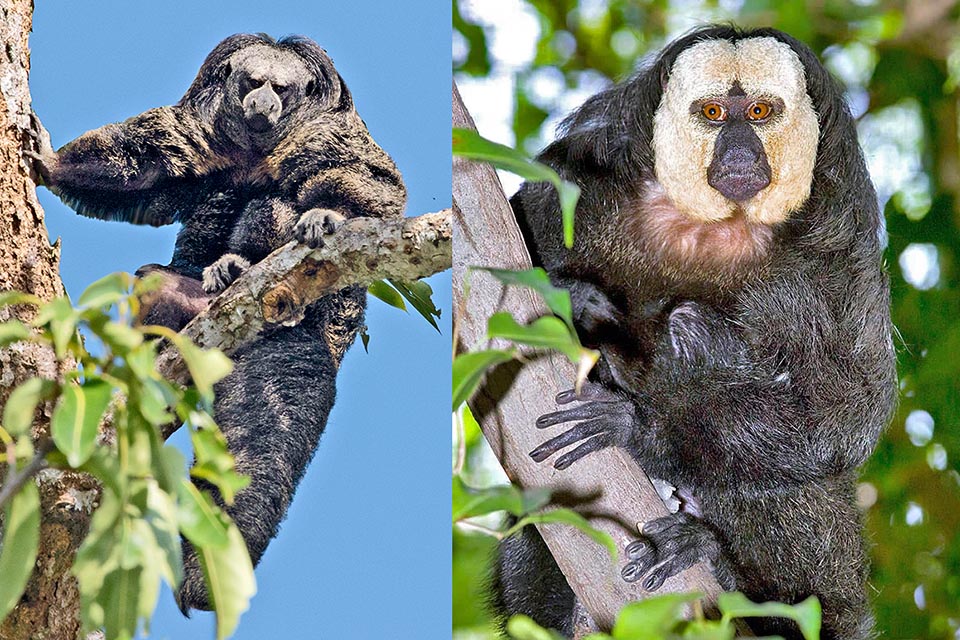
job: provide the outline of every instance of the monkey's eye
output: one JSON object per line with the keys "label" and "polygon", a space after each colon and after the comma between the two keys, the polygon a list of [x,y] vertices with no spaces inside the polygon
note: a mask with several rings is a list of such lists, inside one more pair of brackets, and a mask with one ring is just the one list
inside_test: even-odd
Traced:
{"label": "monkey's eye", "polygon": [[768,103],[762,102],[754,102],[748,107],[746,116],[749,120],[758,121],[766,119],[772,112],[772,107]]}
{"label": "monkey's eye", "polygon": [[701,107],[701,112],[704,117],[711,121],[724,121],[727,117],[727,111],[721,104],[714,102],[708,102]]}
{"label": "monkey's eye", "polygon": [[287,93],[290,87],[286,85],[274,85],[274,89],[277,94],[281,96]]}

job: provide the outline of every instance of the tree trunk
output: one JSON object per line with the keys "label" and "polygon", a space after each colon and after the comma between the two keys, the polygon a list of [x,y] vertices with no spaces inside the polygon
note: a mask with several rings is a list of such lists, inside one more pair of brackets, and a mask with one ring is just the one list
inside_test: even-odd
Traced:
{"label": "tree trunk", "polygon": [[[535,463],[527,454],[550,436],[533,426],[537,416],[557,410],[553,399],[558,391],[572,388],[575,376],[573,365],[561,355],[531,358],[519,366],[515,361],[492,371],[469,405],[510,480],[524,488],[549,487],[559,505],[574,506],[597,528],[611,535],[621,551],[629,541],[638,537],[637,524],[668,514],[651,482],[626,452],[613,448],[597,451],[577,462],[571,469],[559,472],[548,463]],[[528,322],[547,313],[545,307],[532,291],[515,288],[505,289],[485,272],[474,272],[470,278],[469,298],[464,295],[463,279],[468,266],[479,266],[523,270],[532,265],[512,212],[492,166],[455,158],[453,180],[455,245],[454,268],[454,308],[457,314],[458,353],[485,347],[486,319],[497,311],[510,311],[519,322]],[[552,524],[537,527],[585,611],[601,629],[610,629],[620,608],[629,601],[651,596],[638,583],[628,583],[620,578],[620,567],[611,561],[604,549],[571,526]],[[658,593],[702,591],[711,599],[722,590],[704,565],[699,564],[667,581]],[[453,127],[475,128],[454,85]],[[590,631],[589,620],[578,626]]]}
{"label": "tree trunk", "polygon": [[[45,300],[64,295],[64,289],[59,274],[60,247],[49,243],[34,185],[22,162],[22,149],[31,142],[25,133],[30,127],[31,104],[28,83],[29,61],[28,37],[31,30],[33,5],[30,0],[0,0],[0,38],[5,52],[0,57],[0,93],[4,99],[0,112],[0,290],[18,290],[32,293]],[[41,527],[38,557],[33,575],[19,604],[0,626],[0,640],[13,640],[45,638],[75,638],[80,631],[78,587],[70,569],[76,551],[87,531],[90,512],[98,494],[98,486],[87,476],[46,471],[38,477],[41,499]],[[30,377],[56,378],[59,374],[52,352],[34,344],[18,343],[0,351],[0,402],[4,403],[14,387]],[[29,320],[32,309],[20,306],[0,308],[0,322],[13,318]],[[33,435],[37,437],[48,432],[52,406],[47,406],[38,412]]]}

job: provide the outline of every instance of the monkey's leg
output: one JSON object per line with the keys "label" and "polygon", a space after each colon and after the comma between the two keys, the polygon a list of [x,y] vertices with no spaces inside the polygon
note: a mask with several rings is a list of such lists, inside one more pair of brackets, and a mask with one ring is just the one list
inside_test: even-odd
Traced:
{"label": "monkey's leg", "polygon": [[503,627],[510,615],[521,614],[529,616],[543,627],[553,629],[569,637],[574,633],[576,606],[576,598],[536,528],[528,525],[518,533],[503,540],[498,547],[491,578],[491,606]]}
{"label": "monkey's leg", "polygon": [[729,590],[735,589],[735,578],[715,533],[705,522],[688,513],[681,511],[649,522],[644,525],[641,538],[629,544],[625,549],[630,560],[622,570],[622,577],[629,582],[637,581],[646,576],[642,583],[643,588],[649,591],[655,591],[669,578],[703,560],[708,560],[722,589]]}
{"label": "monkey's leg", "polygon": [[[234,354],[235,371],[216,386],[214,417],[225,436],[238,472],[250,476],[251,484],[237,494],[234,505],[225,506],[215,492],[214,496],[236,523],[245,540],[252,562],[256,564],[277,532],[299,482],[316,448],[334,400],[336,370],[326,344],[309,316],[300,326],[274,330]],[[209,602],[196,553],[188,544],[184,544],[184,579],[177,600],[184,612],[190,608],[209,609]]]}

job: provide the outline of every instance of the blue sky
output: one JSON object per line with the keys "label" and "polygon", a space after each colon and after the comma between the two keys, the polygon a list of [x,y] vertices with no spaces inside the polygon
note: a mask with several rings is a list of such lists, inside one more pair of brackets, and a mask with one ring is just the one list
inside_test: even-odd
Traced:
{"label": "blue sky", "polygon": [[[272,542],[257,571],[258,591],[234,638],[450,638],[449,410],[450,394],[450,272],[429,279],[443,313],[440,336],[424,321],[371,299],[367,319],[371,340],[369,355],[357,344],[347,356],[338,380],[338,398],[321,443],[277,539]],[[207,53],[224,37],[241,31],[307,35],[325,47],[352,91],[357,108],[377,142],[392,155],[403,174],[409,191],[408,216],[450,207],[450,5],[442,2],[309,1],[159,2],[46,1],[36,3],[33,32],[31,86],[35,108],[58,147],[86,131],[180,99]],[[71,295],[102,275],[152,262],[168,263],[177,228],[140,227],[81,218],[40,188],[50,239],[63,239],[61,273]],[[199,612],[186,621],[165,591],[155,614],[150,637],[183,640],[213,637],[213,616]]]}

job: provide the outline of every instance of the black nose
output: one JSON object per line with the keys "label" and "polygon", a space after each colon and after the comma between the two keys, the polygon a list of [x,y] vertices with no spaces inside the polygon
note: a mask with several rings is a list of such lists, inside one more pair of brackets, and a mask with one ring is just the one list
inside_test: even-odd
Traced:
{"label": "black nose", "polygon": [[712,161],[707,172],[708,184],[728,199],[738,202],[749,200],[770,183],[771,173],[762,142],[753,130],[752,126],[746,123],[730,123],[723,126],[716,140]]}

